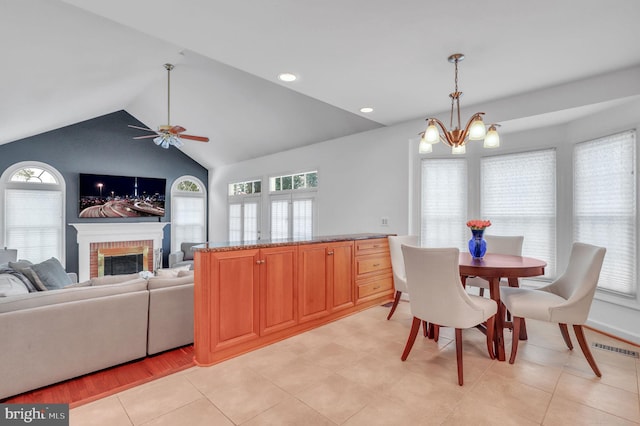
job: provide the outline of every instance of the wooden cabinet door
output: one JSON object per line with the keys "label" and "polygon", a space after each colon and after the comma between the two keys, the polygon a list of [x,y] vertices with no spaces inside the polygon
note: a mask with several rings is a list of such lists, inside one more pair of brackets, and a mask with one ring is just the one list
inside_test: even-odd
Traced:
{"label": "wooden cabinet door", "polygon": [[338,310],[354,306],[355,302],[354,287],[353,261],[354,247],[353,240],[340,243],[330,244],[328,250],[329,269],[330,269],[329,277],[331,281],[332,293],[332,311]]}
{"label": "wooden cabinet door", "polygon": [[297,278],[296,274],[297,262],[297,246],[292,246],[281,247],[264,249],[260,250],[260,293],[261,305],[260,334],[263,335],[293,326],[297,323],[298,312],[297,299]]}
{"label": "wooden cabinet door", "polygon": [[259,270],[258,257],[259,249],[211,253],[210,271],[210,283],[212,287],[209,303],[212,307],[212,311],[218,315],[212,315],[211,344],[212,350],[221,349],[238,344],[248,340],[257,339],[259,335]]}
{"label": "wooden cabinet door", "polygon": [[298,291],[299,321],[304,322],[327,315],[330,311],[331,305],[331,296],[327,278],[327,244],[309,244],[299,246],[298,283]]}

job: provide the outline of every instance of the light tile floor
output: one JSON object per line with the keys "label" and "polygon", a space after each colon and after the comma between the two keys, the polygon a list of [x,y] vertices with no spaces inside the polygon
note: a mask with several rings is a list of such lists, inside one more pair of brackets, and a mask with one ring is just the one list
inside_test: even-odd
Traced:
{"label": "light tile floor", "polygon": [[[488,359],[483,334],[474,329],[464,331],[464,386],[458,387],[453,329],[442,329],[439,343],[419,336],[406,362],[399,360],[409,332],[411,320],[408,303],[402,302],[391,321],[387,321],[388,308],[376,307],[211,367],[195,367],[71,410],[70,424],[74,426],[161,425],[181,426],[216,425],[475,425],[640,425],[640,401],[639,396],[640,360],[625,355],[591,348],[604,377],[595,377],[572,336],[576,349],[568,351],[556,325],[528,320],[529,341],[520,343],[516,364]],[[587,330],[587,341],[634,350],[638,348]],[[510,350],[511,333],[506,330],[507,350]]]}

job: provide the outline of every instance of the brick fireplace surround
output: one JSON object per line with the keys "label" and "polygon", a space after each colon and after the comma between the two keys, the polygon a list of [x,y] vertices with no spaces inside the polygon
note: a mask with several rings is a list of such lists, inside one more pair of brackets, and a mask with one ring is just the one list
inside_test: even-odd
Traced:
{"label": "brick fireplace surround", "polygon": [[79,280],[83,281],[98,276],[97,260],[98,248],[116,248],[127,247],[148,246],[150,255],[148,261],[148,270],[153,271],[155,263],[162,247],[163,235],[163,228],[171,223],[167,222],[131,222],[111,223],[70,223],[77,229]]}

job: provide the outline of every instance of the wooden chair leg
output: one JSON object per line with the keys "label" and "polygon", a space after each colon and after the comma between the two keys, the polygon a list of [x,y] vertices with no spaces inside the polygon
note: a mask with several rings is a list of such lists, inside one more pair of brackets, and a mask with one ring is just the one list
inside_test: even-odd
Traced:
{"label": "wooden chair leg", "polygon": [[389,320],[392,316],[394,313],[396,309],[398,304],[401,297],[402,292],[400,291],[396,291],[394,300],[392,306],[388,315],[387,320]]}
{"label": "wooden chair leg", "polygon": [[491,316],[491,317],[487,319],[486,323],[487,339],[487,347],[489,355],[492,360],[495,359],[494,345],[495,323],[495,316]]}
{"label": "wooden chair leg", "polygon": [[423,335],[428,338],[430,333],[429,332],[429,323],[426,321],[422,321],[423,327]]}
{"label": "wooden chair leg", "polygon": [[462,348],[462,331],[459,327],[455,329],[456,353],[457,362],[458,382],[461,387],[463,384],[463,371]]}
{"label": "wooden chair leg", "polygon": [[483,297],[484,295],[484,291],[485,289],[481,287],[479,289],[479,296]]}
{"label": "wooden chair leg", "polygon": [[519,335],[522,318],[513,316],[513,321],[512,344],[511,355],[509,361],[510,364],[513,364],[515,361],[519,339]]}
{"label": "wooden chair leg", "polygon": [[401,358],[402,362],[406,360],[411,350],[416,338],[422,321],[418,317],[413,317],[412,325],[409,337],[406,344],[404,351]]}
{"label": "wooden chair leg", "polygon": [[583,331],[582,325],[573,325],[574,331],[579,344],[586,359],[593,371],[598,378],[602,376],[600,371],[590,350]]}
{"label": "wooden chair leg", "polygon": [[565,343],[570,350],[574,349],[573,348],[573,347],[568,330],[567,324],[561,323],[559,323],[559,327],[563,338]]}
{"label": "wooden chair leg", "polygon": [[439,334],[440,326],[435,324],[433,324],[433,338],[435,342],[438,342],[439,338]]}

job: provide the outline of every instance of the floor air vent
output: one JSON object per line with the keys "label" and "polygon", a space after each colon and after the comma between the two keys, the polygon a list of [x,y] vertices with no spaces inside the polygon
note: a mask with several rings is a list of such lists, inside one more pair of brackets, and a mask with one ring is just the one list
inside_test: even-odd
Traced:
{"label": "floor air vent", "polygon": [[609,351],[636,358],[640,358],[638,352],[622,348],[621,348],[605,345],[598,343],[593,343],[593,347],[600,349]]}

